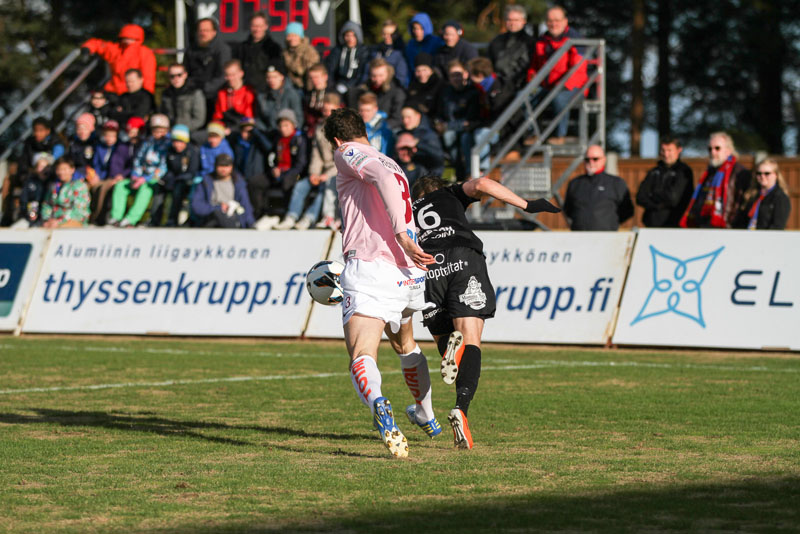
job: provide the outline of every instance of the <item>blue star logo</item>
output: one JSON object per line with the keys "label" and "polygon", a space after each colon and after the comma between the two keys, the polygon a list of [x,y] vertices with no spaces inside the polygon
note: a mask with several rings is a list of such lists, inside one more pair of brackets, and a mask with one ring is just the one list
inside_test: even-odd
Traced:
{"label": "blue star logo", "polygon": [[671,312],[694,321],[704,329],[706,325],[703,317],[701,287],[713,263],[725,247],[724,246],[712,252],[684,260],[662,253],[650,244],[649,248],[652,256],[653,274],[653,285],[642,308],[635,319],[631,322],[631,326],[642,320]]}

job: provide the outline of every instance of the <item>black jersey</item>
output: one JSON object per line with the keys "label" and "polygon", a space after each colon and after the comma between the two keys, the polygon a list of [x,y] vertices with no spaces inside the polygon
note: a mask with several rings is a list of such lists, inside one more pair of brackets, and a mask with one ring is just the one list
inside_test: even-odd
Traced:
{"label": "black jersey", "polygon": [[421,248],[426,252],[436,252],[458,247],[464,247],[472,249],[479,253],[483,253],[483,244],[470,228],[465,215],[466,208],[473,202],[478,200],[467,196],[464,192],[462,184],[455,184],[427,194],[413,203],[413,211],[416,224],[419,231],[418,238]]}

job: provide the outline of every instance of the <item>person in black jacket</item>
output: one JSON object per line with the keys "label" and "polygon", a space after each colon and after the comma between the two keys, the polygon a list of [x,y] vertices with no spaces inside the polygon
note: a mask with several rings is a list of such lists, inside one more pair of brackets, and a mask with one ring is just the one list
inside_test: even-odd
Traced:
{"label": "person in black jacket", "polygon": [[152,94],[143,88],[143,77],[141,72],[137,69],[129,69],[125,75],[125,81],[128,91],[122,94],[117,98],[117,102],[111,114],[112,118],[120,124],[125,124],[132,117],[140,117],[146,121],[148,120],[150,115],[155,112],[155,102]]}
{"label": "person in black jacket", "polygon": [[334,47],[326,58],[326,66],[331,79],[332,87],[344,98],[351,87],[355,87],[366,80],[366,71],[369,54],[369,50],[363,43],[363,32],[360,25],[352,21],[346,21],[338,33],[338,46]]}
{"label": "person in black jacket", "polygon": [[433,58],[427,52],[420,52],[415,59],[416,65],[412,80],[409,85],[406,102],[417,108],[431,120],[435,117],[440,93],[444,84],[438,72],[433,69]]}
{"label": "person in black jacket", "polygon": [[250,34],[246,40],[239,43],[234,52],[233,57],[239,60],[245,73],[244,82],[258,92],[266,91],[266,84],[264,74],[268,65],[272,63],[282,61],[282,47],[269,36],[268,16],[263,10],[253,14],[250,18]]}
{"label": "person in black jacket", "polygon": [[433,66],[442,78],[447,78],[447,66],[452,60],[457,60],[464,64],[478,55],[477,49],[473,45],[462,38],[463,32],[462,25],[458,22],[453,20],[449,20],[442,26],[442,37],[445,44],[435,53]]}
{"label": "person in black jacket", "polygon": [[402,110],[402,122],[403,128],[402,132],[407,132],[413,135],[417,140],[416,151],[413,157],[414,163],[422,166],[434,174],[441,175],[444,167],[444,152],[439,137],[428,125],[427,119],[423,120],[423,116],[418,109],[409,105],[405,105]]}
{"label": "person in black jacket", "polygon": [[526,83],[526,76],[535,40],[532,34],[528,33],[527,20],[527,13],[522,5],[510,4],[505,7],[505,32],[498,35],[488,44],[488,57],[491,61],[497,74],[516,89],[520,88]]}
{"label": "person in black jacket", "polygon": [[166,196],[172,196],[166,224],[167,227],[174,227],[178,225],[180,212],[192,186],[196,178],[200,178],[200,153],[199,148],[190,142],[190,131],[186,125],[176,124],[170,132],[171,142],[166,157],[167,171],[156,186],[150,211],[151,220],[149,226],[154,227],[161,226]]}
{"label": "person in black jacket", "polygon": [[572,180],[568,186],[564,204],[564,212],[570,223],[571,231],[616,231],[621,223],[633,216],[634,209],[626,183],[619,177],[605,173],[606,158],[602,146],[592,145],[587,149],[584,161],[586,173]]}
{"label": "person in black jacket", "polygon": [[210,118],[213,114],[213,108],[217,92],[225,83],[223,66],[230,60],[232,55],[229,47],[218,34],[218,23],[210,18],[202,18],[197,23],[196,44],[189,47],[184,58],[184,65],[188,73],[190,82],[196,87],[202,90],[206,101],[206,117]]}
{"label": "person in black jacket", "polygon": [[378,97],[378,109],[386,114],[386,122],[393,131],[398,130],[402,125],[401,111],[406,100],[406,94],[403,88],[398,85],[395,76],[394,68],[384,58],[376,58],[370,62],[370,72],[368,82],[353,88],[348,93],[347,100],[349,108],[358,109],[359,98],[370,91]]}
{"label": "person in black jacket", "polygon": [[645,209],[643,217],[643,222],[646,227],[677,228],[681,218],[691,198],[693,190],[693,174],[691,168],[679,159],[682,149],[680,141],[674,137],[661,142],[660,149],[660,159],[657,166],[649,171],[640,186],[636,198],[636,203]]}
{"label": "person in black jacket", "polygon": [[733,228],[784,230],[786,226],[791,209],[791,202],[788,195],[788,187],[776,160],[768,158],[759,162],[756,166],[755,183],[744,195],[744,201],[734,221]]}
{"label": "person in black jacket", "polygon": [[457,179],[462,182],[467,176],[467,165],[473,137],[472,130],[476,127],[479,120],[478,95],[477,91],[470,81],[466,68],[459,60],[452,60],[447,67],[447,75],[449,83],[444,86],[440,94],[434,126],[442,139],[444,149],[455,169]]}

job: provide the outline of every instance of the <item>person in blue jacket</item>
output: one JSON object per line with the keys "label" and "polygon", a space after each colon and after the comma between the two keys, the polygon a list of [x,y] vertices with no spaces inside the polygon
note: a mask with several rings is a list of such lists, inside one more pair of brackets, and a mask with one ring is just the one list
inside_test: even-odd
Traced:
{"label": "person in blue jacket", "polygon": [[200,147],[201,169],[200,175],[210,174],[214,172],[216,157],[221,154],[226,154],[233,157],[234,153],[229,143],[226,138],[226,127],[220,122],[210,122],[207,127],[207,141]]}
{"label": "person in blue jacket", "polygon": [[410,19],[408,27],[411,38],[405,47],[405,55],[410,74],[414,72],[416,64],[415,59],[420,52],[426,52],[434,57],[438,51],[444,44],[443,39],[433,33],[433,24],[428,14],[423,12],[417,14]]}
{"label": "person in blue jacket", "polygon": [[253,226],[254,222],[253,214],[247,191],[247,185],[244,179],[233,171],[233,158],[227,154],[219,154],[215,160],[215,169],[213,173],[203,176],[202,182],[195,188],[192,198],[191,205],[194,226],[210,228],[249,228]]}

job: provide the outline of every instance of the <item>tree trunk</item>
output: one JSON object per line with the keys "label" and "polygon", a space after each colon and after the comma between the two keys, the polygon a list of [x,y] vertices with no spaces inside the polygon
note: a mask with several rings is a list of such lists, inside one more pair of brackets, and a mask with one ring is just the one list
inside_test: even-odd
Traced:
{"label": "tree trunk", "polygon": [[783,87],[782,76],[787,48],[782,33],[776,30],[780,27],[780,0],[762,2],[758,15],[758,25],[763,28],[771,28],[775,30],[763,32],[754,43],[758,50],[759,61],[756,68],[759,90],[756,104],[758,110],[755,126],[759,135],[765,143],[768,151],[774,154],[783,154],[783,141],[784,125],[782,109],[782,99]]}
{"label": "tree trunk", "polygon": [[671,3],[667,1],[658,1],[658,22],[657,37],[658,59],[658,72],[656,90],[656,100],[658,123],[657,127],[660,140],[668,137],[671,133],[670,85],[670,60],[669,39],[672,27],[672,16]]}
{"label": "tree trunk", "polygon": [[632,82],[630,150],[632,158],[640,155],[641,136],[644,123],[644,91],[642,77],[642,71],[645,43],[645,0],[634,0],[632,5],[633,9],[632,40]]}

